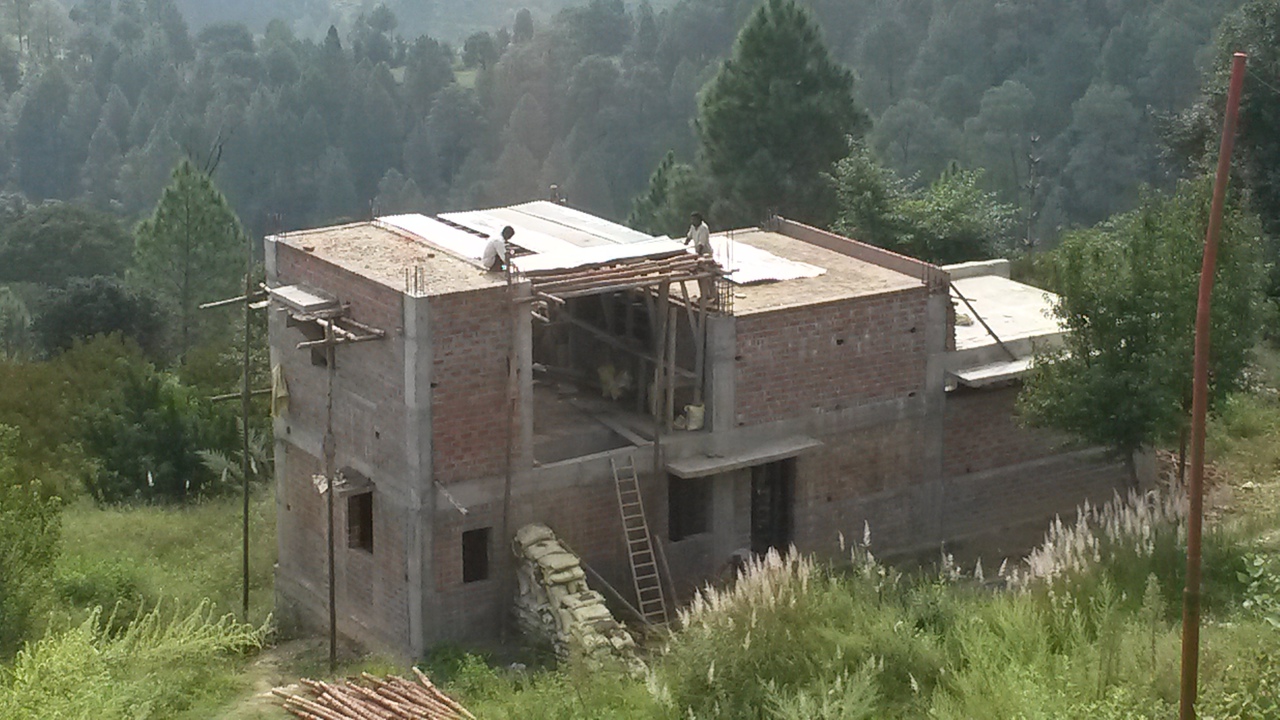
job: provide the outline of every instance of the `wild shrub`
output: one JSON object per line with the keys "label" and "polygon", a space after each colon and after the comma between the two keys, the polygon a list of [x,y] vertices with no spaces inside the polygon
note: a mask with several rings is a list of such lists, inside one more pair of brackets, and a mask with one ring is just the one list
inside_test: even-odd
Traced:
{"label": "wild shrub", "polygon": [[43,600],[57,555],[60,529],[60,503],[57,498],[45,498],[40,484],[17,468],[10,453],[19,443],[18,432],[0,424],[0,658],[8,656],[30,630],[35,609]]}
{"label": "wild shrub", "polygon": [[136,567],[117,560],[91,560],[78,556],[73,560],[67,559],[57,567],[52,583],[55,596],[60,600],[74,607],[89,610],[100,609],[108,614],[114,614],[119,625],[126,625],[128,621],[137,616],[148,602],[142,580]]}
{"label": "wild shrub", "polygon": [[97,720],[170,718],[211,696],[225,695],[237,685],[231,674],[237,657],[261,647],[265,631],[239,623],[232,615],[218,616],[206,602],[189,613],[169,612],[157,607],[135,618],[124,631],[117,631],[116,619],[97,610],[79,626],[48,636],[24,648],[0,678],[0,716],[10,720],[37,720],[45,718],[93,718]]}
{"label": "wild shrub", "polygon": [[82,443],[94,462],[94,469],[86,480],[87,487],[94,498],[101,503],[183,501],[217,493],[223,486],[218,476],[200,457],[201,450],[229,450],[238,444],[233,415],[213,407],[175,377],[158,371],[147,363],[120,363],[120,385],[105,401],[85,414],[82,426]]}
{"label": "wild shrub", "polygon": [[75,343],[72,348],[45,362],[22,362],[0,359],[0,425],[8,425],[20,431],[23,440],[5,453],[20,473],[40,482],[43,492],[69,499],[82,492],[82,479],[90,463],[79,441],[77,420],[87,409],[99,405],[117,384],[120,365],[143,361],[138,348],[116,335]]}

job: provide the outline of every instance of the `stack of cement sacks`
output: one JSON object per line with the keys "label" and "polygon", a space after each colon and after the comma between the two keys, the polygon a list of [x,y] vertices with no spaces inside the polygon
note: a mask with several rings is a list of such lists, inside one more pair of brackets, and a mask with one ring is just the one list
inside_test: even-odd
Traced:
{"label": "stack of cement sacks", "polygon": [[561,659],[581,658],[593,664],[611,660],[633,666],[637,663],[634,640],[608,610],[601,595],[589,588],[578,557],[564,547],[551,529],[537,523],[520,528],[512,545],[517,558],[518,594],[515,605],[517,622],[523,632],[536,641],[549,643]]}

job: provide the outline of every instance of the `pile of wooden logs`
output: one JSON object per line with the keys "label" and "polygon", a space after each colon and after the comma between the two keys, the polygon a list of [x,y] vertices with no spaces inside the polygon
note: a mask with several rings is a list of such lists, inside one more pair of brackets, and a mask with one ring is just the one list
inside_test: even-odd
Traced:
{"label": "pile of wooden logs", "polygon": [[457,702],[443,693],[418,669],[414,667],[419,683],[395,676],[381,678],[363,672],[360,683],[350,679],[337,684],[303,678],[300,682],[314,697],[310,698],[279,688],[272,689],[272,693],[283,700],[284,709],[297,717],[306,720],[475,720],[474,716]]}

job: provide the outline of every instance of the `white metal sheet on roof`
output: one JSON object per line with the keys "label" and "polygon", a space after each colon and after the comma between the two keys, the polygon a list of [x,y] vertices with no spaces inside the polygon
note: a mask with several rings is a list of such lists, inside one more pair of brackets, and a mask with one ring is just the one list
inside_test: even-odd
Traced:
{"label": "white metal sheet on roof", "polygon": [[768,251],[737,241],[726,235],[718,235],[711,238],[712,247],[715,260],[729,272],[728,278],[736,284],[743,285],[816,277],[827,273],[824,268],[783,258]]}
{"label": "white metal sheet on roof", "polygon": [[404,232],[465,258],[480,262],[488,239],[457,229],[435,219],[419,214],[404,214],[378,218],[374,221],[375,225],[380,224],[392,230]]}
{"label": "white metal sheet on roof", "polygon": [[510,207],[508,209],[550,222],[592,234],[611,243],[622,244],[641,243],[651,241],[654,237],[621,225],[560,204],[547,201],[535,201]]}
{"label": "white metal sheet on roof", "polygon": [[661,255],[688,250],[682,243],[667,239],[651,239],[645,242],[616,245],[604,245],[592,247],[576,247],[568,251],[524,256],[513,258],[513,264],[519,271],[526,272],[567,269],[612,261]]}
{"label": "white metal sheet on roof", "polygon": [[502,229],[507,226],[511,226],[515,232],[512,243],[533,253],[565,252],[577,249],[578,245],[566,239],[548,234],[527,226],[512,218],[510,213],[503,213],[499,210],[479,210],[442,214],[441,218],[495,237],[500,236]]}

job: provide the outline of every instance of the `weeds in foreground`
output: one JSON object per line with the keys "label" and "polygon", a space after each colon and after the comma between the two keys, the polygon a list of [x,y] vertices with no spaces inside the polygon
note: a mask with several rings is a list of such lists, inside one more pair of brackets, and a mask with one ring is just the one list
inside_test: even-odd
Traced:
{"label": "weeds in foreground", "polygon": [[118,618],[96,609],[82,624],[64,632],[49,635],[23,649],[0,679],[0,716],[10,720],[36,720],[46,718],[92,718],[96,720],[173,718],[209,697],[230,695],[240,687],[233,674],[239,657],[262,646],[266,630],[239,623],[232,615],[217,616],[208,603],[203,603],[186,615],[156,607],[139,615],[122,628]]}
{"label": "weeds in foreground", "polygon": [[[1179,637],[1176,617],[1181,587],[1181,500],[1132,495],[1081,513],[1082,521],[1057,524],[1030,562],[995,573],[989,582],[944,560],[934,572],[907,577],[875,561],[864,542],[850,549],[850,567],[828,569],[801,555],[771,553],[751,562],[733,586],[704,589],[680,615],[682,629],[650,657],[648,675],[642,682],[609,672],[586,674],[571,667],[547,672],[514,672],[490,668],[477,659],[462,659],[449,687],[483,716],[516,717],[527,707],[563,706],[563,716],[690,719],[893,718],[931,717],[939,720],[1041,718],[1164,718],[1175,711],[1178,683]],[[1280,631],[1236,600],[1252,592],[1260,604],[1268,593],[1246,572],[1216,591],[1219,622],[1204,627],[1203,716],[1224,720],[1280,717],[1270,709],[1280,662],[1268,649],[1280,645]],[[1206,536],[1206,554],[1232,567],[1252,567],[1247,543],[1226,530]]]}

